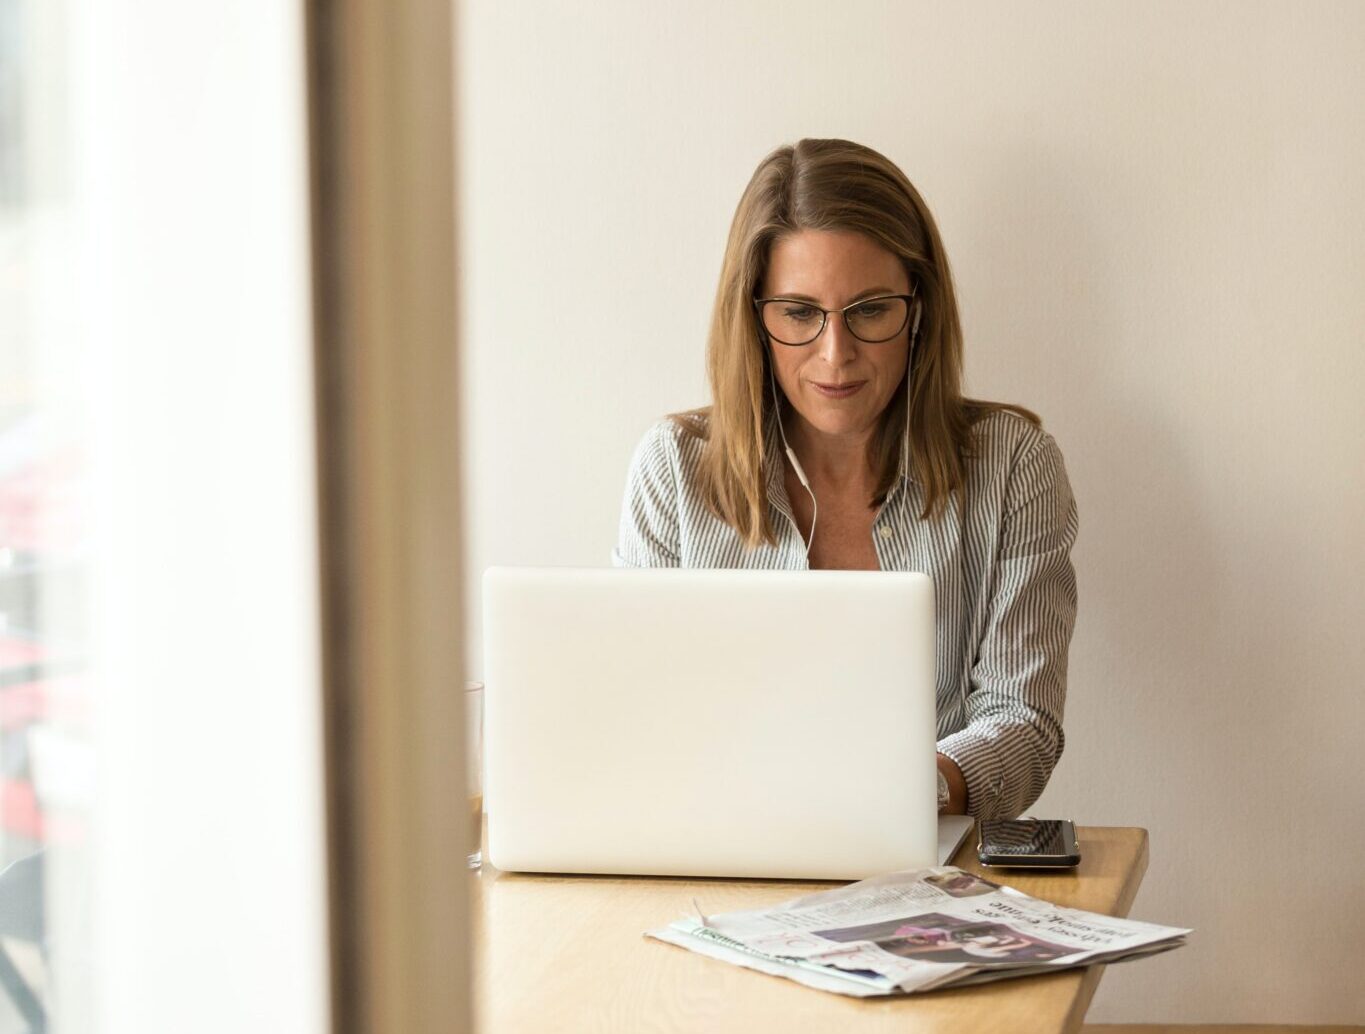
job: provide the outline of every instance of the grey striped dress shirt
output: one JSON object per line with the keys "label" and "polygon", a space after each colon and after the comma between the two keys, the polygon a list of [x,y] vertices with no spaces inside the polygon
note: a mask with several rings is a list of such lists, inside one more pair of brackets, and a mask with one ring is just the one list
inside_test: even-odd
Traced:
{"label": "grey striped dress shirt", "polygon": [[[1052,437],[1016,414],[997,411],[975,424],[975,455],[966,460],[966,494],[956,493],[939,519],[922,519],[923,493],[901,454],[901,474],[874,520],[874,542],[881,570],[925,572],[935,585],[938,750],[958,764],[967,784],[969,813],[979,817],[1014,817],[1025,811],[1040,795],[1062,751],[1067,657],[1077,606],[1075,575],[1069,556],[1078,529],[1076,509],[1060,451]],[[636,449],[629,471],[617,546],[612,555],[615,566],[807,570],[806,550],[786,494],[775,423],[768,429],[768,498],[778,543],[746,550],[734,529],[707,512],[697,490],[697,472],[703,444],[666,419],[650,429]]]}

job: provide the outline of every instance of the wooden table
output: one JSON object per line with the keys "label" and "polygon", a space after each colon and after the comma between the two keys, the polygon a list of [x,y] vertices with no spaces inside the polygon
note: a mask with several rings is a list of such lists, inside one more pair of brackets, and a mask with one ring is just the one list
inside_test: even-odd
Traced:
{"label": "wooden table", "polygon": [[[854,999],[807,988],[790,981],[719,962],[642,936],[643,932],[692,913],[694,896],[707,914],[761,907],[836,884],[775,881],[508,874],[487,866],[472,878],[478,1032],[489,1034],[549,1031],[566,1032],[758,1032],[861,1034],[865,1032],[1034,1032],[1079,1030],[1104,967],[891,999]],[[1083,827],[1078,831],[1084,862],[1067,874],[1035,875],[990,870],[989,878],[1055,903],[1123,917],[1130,909],[1148,864],[1147,832],[1136,828]],[[970,837],[953,861],[965,870],[986,873],[974,860],[975,837]]]}

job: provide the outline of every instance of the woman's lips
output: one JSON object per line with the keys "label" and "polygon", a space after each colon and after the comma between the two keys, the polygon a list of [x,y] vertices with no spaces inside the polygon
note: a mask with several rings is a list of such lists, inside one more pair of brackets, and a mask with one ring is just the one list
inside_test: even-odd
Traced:
{"label": "woman's lips", "polygon": [[839,384],[825,384],[811,381],[811,386],[822,395],[829,398],[840,399],[851,397],[865,386],[866,381],[859,381]]}

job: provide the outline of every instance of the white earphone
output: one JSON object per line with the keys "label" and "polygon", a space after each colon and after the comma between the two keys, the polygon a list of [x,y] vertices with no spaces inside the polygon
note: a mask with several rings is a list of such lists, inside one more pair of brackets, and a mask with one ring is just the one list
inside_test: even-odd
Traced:
{"label": "white earphone", "polygon": [[780,399],[777,389],[772,360],[768,362],[771,389],[773,394],[775,417],[777,421],[785,453],[792,466],[797,478],[810,496],[813,509],[811,529],[806,543],[805,554],[808,561],[818,515],[818,503],[804,471],[793,450],[786,440],[781,411]]}
{"label": "white earphone", "polygon": [[[903,447],[908,450],[908,444],[910,433],[910,413],[911,409],[910,388],[910,374],[920,321],[922,309],[921,303],[917,300],[915,304],[915,312],[912,326],[907,359],[906,386],[906,441]],[[905,460],[908,464],[908,453]]]}
{"label": "white earphone", "polygon": [[[818,502],[800,463],[786,439],[782,418],[780,400],[777,389],[773,364],[770,357],[768,363],[771,388],[774,400],[775,413],[785,453],[799,481],[810,496],[813,509],[811,530],[807,540],[805,554],[808,560],[818,516]],[[910,370],[922,312],[922,304],[916,300],[915,311],[911,331],[907,361],[906,386],[907,393],[906,408],[906,434],[908,440],[910,423],[909,418],[910,408],[909,389]]]}

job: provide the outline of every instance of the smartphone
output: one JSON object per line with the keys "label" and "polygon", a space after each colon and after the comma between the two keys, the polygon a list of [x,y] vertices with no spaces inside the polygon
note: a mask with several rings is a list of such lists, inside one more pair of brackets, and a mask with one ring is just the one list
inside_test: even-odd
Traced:
{"label": "smartphone", "polygon": [[1000,867],[1071,868],[1077,866],[1081,859],[1074,823],[1070,820],[1017,819],[1013,820],[983,820],[979,822],[978,858],[982,865]]}

